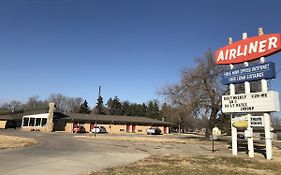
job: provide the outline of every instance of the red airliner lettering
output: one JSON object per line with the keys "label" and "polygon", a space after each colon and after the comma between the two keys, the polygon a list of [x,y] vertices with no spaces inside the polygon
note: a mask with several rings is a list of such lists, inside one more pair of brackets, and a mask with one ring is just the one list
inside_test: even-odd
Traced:
{"label": "red airliner lettering", "polygon": [[266,34],[268,35],[263,35],[249,38],[235,42],[231,44],[217,50],[216,53],[216,64],[235,64],[253,60],[257,59],[264,56],[268,56],[277,52],[281,50],[281,34]]}

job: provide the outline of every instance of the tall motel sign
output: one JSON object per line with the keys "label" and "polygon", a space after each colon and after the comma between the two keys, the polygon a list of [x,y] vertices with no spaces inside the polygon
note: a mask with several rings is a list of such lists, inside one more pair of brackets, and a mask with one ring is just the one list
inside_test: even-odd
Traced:
{"label": "tall motel sign", "polygon": [[[258,36],[247,38],[247,33],[243,33],[242,40],[236,42],[232,42],[232,38],[229,38],[229,45],[221,48],[216,51],[216,64],[223,65],[229,65],[229,70],[223,73],[222,78],[222,84],[229,85],[230,91],[230,95],[226,95],[222,96],[222,112],[231,115],[232,152],[233,155],[237,155],[237,127],[245,127],[245,137],[247,137],[248,147],[248,157],[254,157],[253,131],[253,127],[264,127],[266,148],[266,158],[270,160],[272,157],[272,137],[270,132],[271,126],[270,116],[272,112],[280,111],[279,104],[278,92],[268,90],[267,80],[275,78],[275,64],[272,62],[266,62],[265,57],[276,53],[281,50],[281,34],[264,34],[262,28],[258,28]],[[252,93],[250,90],[250,81],[261,81],[261,92]],[[244,94],[235,94],[235,84],[239,84],[244,82],[245,90]],[[262,115],[254,115],[258,113]]]}

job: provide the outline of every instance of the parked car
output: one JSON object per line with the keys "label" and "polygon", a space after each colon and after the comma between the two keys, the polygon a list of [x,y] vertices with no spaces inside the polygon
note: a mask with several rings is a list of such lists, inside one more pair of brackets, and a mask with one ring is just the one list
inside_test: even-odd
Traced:
{"label": "parked car", "polygon": [[106,128],[103,126],[94,126],[94,129],[93,127],[91,131],[94,133],[106,133]]}
{"label": "parked car", "polygon": [[161,129],[160,129],[157,127],[152,127],[146,130],[148,135],[161,135],[162,133]]}
{"label": "parked car", "polygon": [[73,133],[85,133],[86,131],[86,129],[82,126],[78,126],[78,125],[73,128]]}
{"label": "parked car", "polygon": [[5,129],[9,128],[13,128],[16,129],[17,125],[17,123],[15,121],[9,120],[6,122]]}

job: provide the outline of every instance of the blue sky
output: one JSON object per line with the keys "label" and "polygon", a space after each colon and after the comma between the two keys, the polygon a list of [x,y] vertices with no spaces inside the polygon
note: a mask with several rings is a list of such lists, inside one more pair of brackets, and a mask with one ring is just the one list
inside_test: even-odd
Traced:
{"label": "blue sky", "polygon": [[[70,0],[2,0],[0,4],[0,62],[1,66],[0,73],[2,80],[0,87],[0,103],[13,99],[24,101],[30,96],[39,95],[41,99],[46,99],[51,93],[61,93],[68,96],[79,96],[85,98],[93,106],[97,99],[98,86],[102,85],[102,95],[106,101],[109,97],[118,96],[122,101],[127,100],[140,103],[155,99],[162,100],[157,94],[158,90],[169,84],[177,83],[180,78],[180,71],[184,68],[194,68],[194,58],[202,56],[210,47],[213,51],[227,44],[227,37],[232,36],[234,41],[240,40],[243,32],[248,32],[248,37],[257,35],[257,28],[263,27],[265,33],[281,33],[280,12],[281,1],[244,1],[240,0],[230,1],[217,0],[211,1],[196,0],[192,1],[180,0],[82,0],[78,1]],[[271,89],[281,92],[280,72],[275,80],[271,81]],[[277,69],[281,69],[281,52],[267,59],[275,62]]]}

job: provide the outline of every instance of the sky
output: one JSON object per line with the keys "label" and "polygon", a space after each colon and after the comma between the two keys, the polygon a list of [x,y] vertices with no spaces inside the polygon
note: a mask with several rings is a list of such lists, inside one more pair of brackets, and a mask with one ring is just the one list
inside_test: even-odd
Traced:
{"label": "sky", "polygon": [[[50,94],[60,93],[72,97],[81,97],[87,100],[91,107],[95,105],[98,94],[98,86],[101,86],[103,98],[105,102],[111,97],[118,96],[122,102],[126,100],[131,102],[140,103],[155,99],[160,101],[164,100],[157,92],[169,85],[179,82],[182,69],[187,68],[195,68],[194,57],[202,57],[209,48],[213,51],[226,45],[228,37],[232,37],[234,41],[242,40],[242,32],[247,32],[249,37],[257,35],[257,28],[263,27],[265,33],[281,33],[280,12],[281,1],[275,0],[262,1],[256,0],[249,1],[237,0],[228,1],[222,0],[207,1],[203,0],[89,0],[0,0],[0,73],[1,77],[0,92],[0,104],[12,100],[26,101],[29,97],[37,95],[42,99],[48,98]],[[280,72],[276,79],[271,81],[270,89],[281,92]],[[276,70],[281,69],[281,53],[266,58],[276,63]]]}

